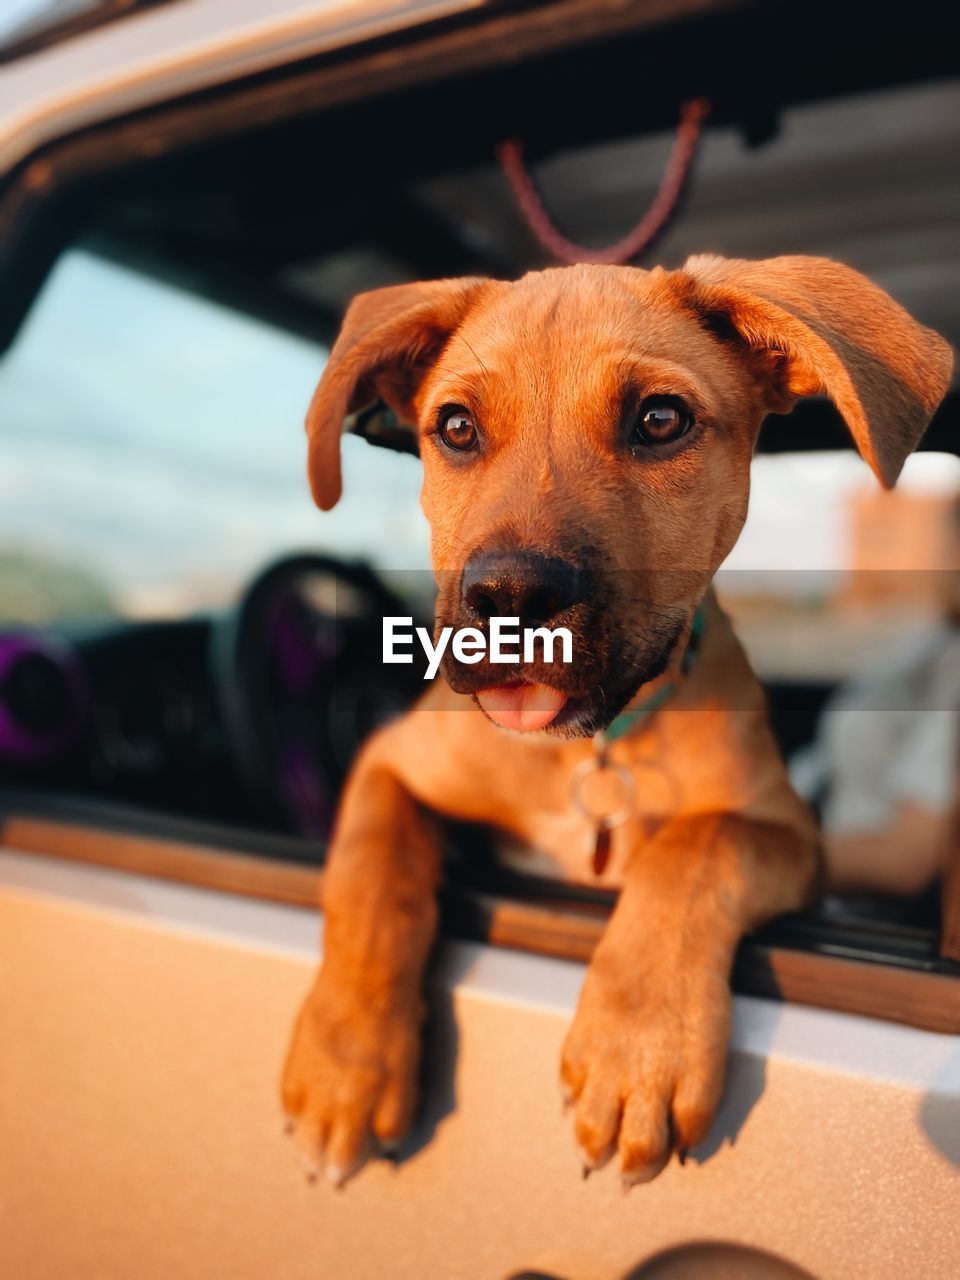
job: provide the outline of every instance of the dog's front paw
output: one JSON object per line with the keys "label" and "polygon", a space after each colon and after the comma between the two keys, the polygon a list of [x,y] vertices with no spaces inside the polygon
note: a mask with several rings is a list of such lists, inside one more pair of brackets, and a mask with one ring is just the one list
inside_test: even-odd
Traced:
{"label": "dog's front paw", "polygon": [[617,1151],[625,1185],[650,1181],[662,1171],[674,1150],[682,1156],[705,1137],[722,1091],[731,997],[724,977],[710,972],[649,976],[654,970],[637,969],[621,974],[615,966],[594,964],[588,972],[580,1002],[562,1051],[561,1076],[565,1096],[575,1109],[575,1134],[585,1162],[584,1174],[603,1166]]}
{"label": "dog's front paw", "polygon": [[422,1006],[416,1001],[372,1001],[341,986],[322,970],[298,1017],[283,1074],[281,1100],[310,1177],[324,1169],[329,1180],[339,1187],[357,1172],[375,1150],[394,1151],[409,1128],[415,1104]]}

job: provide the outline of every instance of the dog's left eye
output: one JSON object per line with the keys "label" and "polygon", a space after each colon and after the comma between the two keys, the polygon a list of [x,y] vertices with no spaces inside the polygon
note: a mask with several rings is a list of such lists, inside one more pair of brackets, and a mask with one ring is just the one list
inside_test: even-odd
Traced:
{"label": "dog's left eye", "polygon": [[443,412],[437,431],[444,445],[457,452],[468,452],[474,450],[479,442],[479,431],[472,416],[465,408],[453,407]]}
{"label": "dog's left eye", "polygon": [[693,416],[687,406],[677,397],[660,396],[647,398],[641,405],[636,417],[631,434],[631,445],[646,446],[671,443],[685,435],[693,424]]}

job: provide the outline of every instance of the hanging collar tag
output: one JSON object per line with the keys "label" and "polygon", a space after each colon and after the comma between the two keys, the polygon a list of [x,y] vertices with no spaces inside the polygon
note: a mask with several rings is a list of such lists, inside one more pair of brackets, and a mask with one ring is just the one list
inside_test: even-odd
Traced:
{"label": "hanging collar tag", "polygon": [[[599,733],[593,739],[594,755],[579,763],[571,775],[571,795],[574,806],[595,828],[596,833],[592,858],[593,871],[598,876],[602,875],[609,861],[611,850],[611,831],[624,823],[636,812],[636,787],[632,772],[625,766],[611,761],[604,733]],[[598,798],[595,793],[598,783],[606,795]]]}

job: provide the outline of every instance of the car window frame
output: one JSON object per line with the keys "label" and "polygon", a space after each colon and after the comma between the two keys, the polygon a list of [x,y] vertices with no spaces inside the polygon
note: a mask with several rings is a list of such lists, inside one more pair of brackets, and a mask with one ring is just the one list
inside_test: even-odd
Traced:
{"label": "car window frame", "polygon": [[[0,849],[94,865],[288,905],[322,909],[323,851],[314,843],[291,836],[276,836],[133,812],[124,806],[0,792]],[[803,925],[803,917],[788,917],[741,942],[731,977],[734,992],[890,1021],[941,1034],[960,1035],[960,962],[917,949],[910,961],[884,962],[856,944],[803,949],[789,931]],[[588,962],[602,934],[614,902],[614,894],[508,875],[484,887],[460,881],[452,869],[440,892],[442,935],[567,961]]]}
{"label": "car window frame", "polygon": [[0,67],[54,47],[79,36],[93,32],[127,17],[135,16],[147,10],[176,2],[176,0],[98,0],[97,4],[75,13],[62,16],[54,14],[27,19],[7,37],[0,41]]}

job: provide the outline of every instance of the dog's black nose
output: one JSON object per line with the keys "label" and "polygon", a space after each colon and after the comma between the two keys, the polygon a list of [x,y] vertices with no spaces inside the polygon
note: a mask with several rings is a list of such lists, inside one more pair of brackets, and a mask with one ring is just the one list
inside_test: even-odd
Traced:
{"label": "dog's black nose", "polygon": [[581,574],[575,566],[562,559],[530,551],[484,552],[473,557],[464,570],[462,580],[462,599],[468,610],[481,619],[488,619],[494,616],[518,618],[525,622],[538,623],[547,622],[581,600]]}

